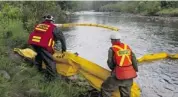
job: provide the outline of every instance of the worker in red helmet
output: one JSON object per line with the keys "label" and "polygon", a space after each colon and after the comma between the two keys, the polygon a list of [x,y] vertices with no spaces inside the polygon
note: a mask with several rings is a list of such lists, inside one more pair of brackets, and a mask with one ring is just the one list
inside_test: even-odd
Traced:
{"label": "worker in red helmet", "polygon": [[117,91],[115,90],[119,89],[121,97],[132,97],[130,96],[131,92],[131,87],[133,83],[133,78],[136,78],[137,76],[136,72],[138,71],[137,62],[135,55],[132,51],[130,47],[127,44],[123,43],[120,41],[121,37],[117,34],[112,34],[110,38],[111,38],[111,41],[112,45],[109,49],[108,54],[108,58],[107,63],[109,67],[112,71],[111,76],[108,77],[103,83],[101,89],[101,97],[111,97],[112,92]]}
{"label": "worker in red helmet", "polygon": [[[56,64],[54,60],[53,59],[52,55],[54,52],[54,48],[55,42],[59,40],[61,42],[62,46],[62,52],[65,52],[66,50],[66,45],[65,38],[63,34],[53,23],[54,23],[54,19],[53,16],[49,15],[47,15],[43,17],[44,21],[43,22],[36,25],[33,31],[30,35],[29,37],[28,44],[32,46],[37,53],[37,56],[35,58],[35,63],[39,71],[44,71],[48,74],[55,75],[56,71]],[[43,61],[46,65],[47,69],[43,70],[42,67],[42,63]]]}

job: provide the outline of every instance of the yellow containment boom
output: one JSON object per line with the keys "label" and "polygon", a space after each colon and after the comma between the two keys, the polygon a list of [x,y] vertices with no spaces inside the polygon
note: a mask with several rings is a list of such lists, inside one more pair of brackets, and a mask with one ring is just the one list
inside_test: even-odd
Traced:
{"label": "yellow containment boom", "polygon": [[178,54],[170,54],[169,53],[168,58],[174,59],[178,59]]}
{"label": "yellow containment boom", "polygon": [[151,61],[163,59],[167,58],[174,59],[178,59],[178,54],[169,54],[165,52],[158,52],[160,53],[146,54],[143,56],[137,59],[137,60],[139,63],[147,61]]}
{"label": "yellow containment boom", "polygon": [[165,52],[159,52],[161,53],[148,54],[145,55],[137,59],[138,63],[139,62],[151,61],[156,60],[163,59],[168,57],[168,54]]}
{"label": "yellow containment boom", "polygon": [[[110,71],[106,70],[108,69],[103,68],[97,64],[96,64],[85,59],[75,54],[70,52],[66,52],[63,54],[59,52],[56,52],[53,56],[57,64],[56,63],[57,72],[62,75],[67,76],[71,76],[79,73],[83,75],[87,80],[90,84],[92,86],[96,89],[100,91],[101,85],[106,78],[110,75]],[[164,52],[160,52],[160,53],[151,54],[147,54],[142,57],[137,59],[139,63],[140,62],[155,60],[162,59],[169,57],[167,58],[178,58],[178,54],[168,54]],[[22,49],[16,48],[13,50],[22,56],[33,60],[36,55],[36,52],[28,48],[26,49]],[[134,83],[131,90],[131,97],[140,97],[140,89],[137,84],[137,83],[134,82]],[[112,96],[113,97],[120,97],[119,91],[115,91]]]}
{"label": "yellow containment boom", "polygon": [[118,31],[119,29],[118,28],[105,25],[101,24],[87,23],[68,23],[66,24],[54,24],[58,27],[60,27],[64,28],[69,27],[82,26],[88,26],[99,27],[109,29],[114,31]]}
{"label": "yellow containment boom", "polygon": [[[79,73],[83,75],[85,78],[90,84],[92,86],[96,89],[100,91],[101,85],[106,78],[110,75],[110,71],[96,64],[78,56],[75,54],[70,52],[66,52],[63,54],[59,52],[56,52],[53,56],[56,63],[57,72],[62,75],[67,76],[71,76]],[[29,59],[34,59],[34,58],[36,54],[34,51],[28,48],[26,49],[20,49],[16,48],[13,50],[22,56],[25,57]],[[134,82],[134,83],[131,90],[131,97],[140,97],[140,89],[138,85]],[[115,91],[112,96],[113,97],[120,97],[120,95],[119,91]]]}

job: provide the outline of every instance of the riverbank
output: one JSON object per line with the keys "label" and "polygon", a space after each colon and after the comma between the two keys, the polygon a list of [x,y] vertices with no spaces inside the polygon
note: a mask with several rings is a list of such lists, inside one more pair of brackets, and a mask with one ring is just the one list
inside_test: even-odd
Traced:
{"label": "riverbank", "polygon": [[[86,90],[86,86],[79,86],[75,84],[77,83],[66,82],[66,81],[59,78],[57,78],[50,82],[48,82],[42,73],[39,73],[35,66],[34,66],[23,58],[22,58],[14,53],[13,50],[15,48],[26,48],[30,46],[28,44],[27,46],[27,41],[29,34],[33,29],[34,25],[42,21],[42,17],[48,13],[49,13],[55,16],[56,18],[55,17],[56,22],[58,22],[63,23],[67,21],[67,17],[68,17],[64,10],[61,10],[61,6],[57,4],[60,3],[52,2],[20,2],[16,1],[18,2],[1,2],[0,5],[1,10],[0,11],[0,19],[1,17],[0,24],[1,22],[0,31],[0,64],[1,62],[0,69],[0,97],[77,97]],[[45,9],[48,8],[47,10]]]}
{"label": "riverbank", "polygon": [[158,16],[162,16],[173,17],[177,17],[178,15],[178,8],[173,8],[175,9],[171,8],[169,9],[164,9],[156,13]]}
{"label": "riverbank", "polygon": [[[164,9],[159,11],[154,14],[150,14],[145,12],[140,13],[128,12],[123,11],[123,13],[128,13],[140,16],[154,16],[167,17],[178,17],[178,8],[174,9],[170,8],[171,9]],[[122,11],[99,11],[102,12],[121,12],[122,14]],[[97,12],[96,10],[95,12]]]}
{"label": "riverbank", "polygon": [[174,17],[178,16],[178,2],[174,1],[134,1],[136,2],[132,1],[120,1],[113,3],[109,3],[102,6],[96,10],[94,11],[110,12],[124,12],[129,13],[138,14],[146,16],[167,16]]}
{"label": "riverbank", "polygon": [[171,14],[165,13],[163,13],[159,15],[160,14],[154,15],[149,15],[137,14],[129,13],[137,17],[143,18],[147,17],[148,18],[147,21],[154,21],[159,22],[160,21],[170,23],[168,22],[173,22],[174,23],[178,22],[178,17],[174,15],[175,16],[171,16],[174,14],[169,13]]}

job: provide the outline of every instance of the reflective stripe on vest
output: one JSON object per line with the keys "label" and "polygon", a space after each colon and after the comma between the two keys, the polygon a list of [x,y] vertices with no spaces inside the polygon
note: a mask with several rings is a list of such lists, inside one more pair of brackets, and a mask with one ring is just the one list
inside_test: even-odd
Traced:
{"label": "reflective stripe on vest", "polygon": [[54,50],[54,46],[55,42],[53,41],[52,47]]}
{"label": "reflective stripe on vest", "polygon": [[126,57],[131,65],[132,63],[132,62],[129,56],[131,55],[131,51],[129,50],[127,45],[125,44],[124,43],[124,48],[121,47],[117,45],[115,45],[111,46],[118,49],[117,54],[117,56],[120,56],[121,58],[119,65],[119,66],[123,66],[124,61],[126,61]]}
{"label": "reflective stripe on vest", "polygon": [[38,24],[35,29],[36,30],[40,31],[45,32],[49,29],[50,26],[46,24]]}
{"label": "reflective stripe on vest", "polygon": [[48,46],[51,46],[52,40],[51,38],[48,43]]}
{"label": "reflective stripe on vest", "polygon": [[33,42],[40,42],[41,38],[40,36],[33,36],[32,39]]}
{"label": "reflective stripe on vest", "polygon": [[51,38],[48,43],[49,48],[51,45],[52,47],[53,48],[55,43],[53,39],[52,41],[52,38]]}
{"label": "reflective stripe on vest", "polygon": [[[40,36],[33,36],[32,39],[33,42],[40,42],[41,38]],[[53,49],[55,43],[52,39],[51,37],[48,43],[49,48],[51,45]]]}

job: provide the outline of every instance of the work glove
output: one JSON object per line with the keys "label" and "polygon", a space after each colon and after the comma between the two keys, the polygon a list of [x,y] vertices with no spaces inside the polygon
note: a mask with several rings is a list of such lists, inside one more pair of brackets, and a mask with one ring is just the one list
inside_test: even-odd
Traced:
{"label": "work glove", "polygon": [[66,52],[66,50],[62,50],[62,53]]}
{"label": "work glove", "polygon": [[66,50],[62,50],[62,59],[65,55]]}

